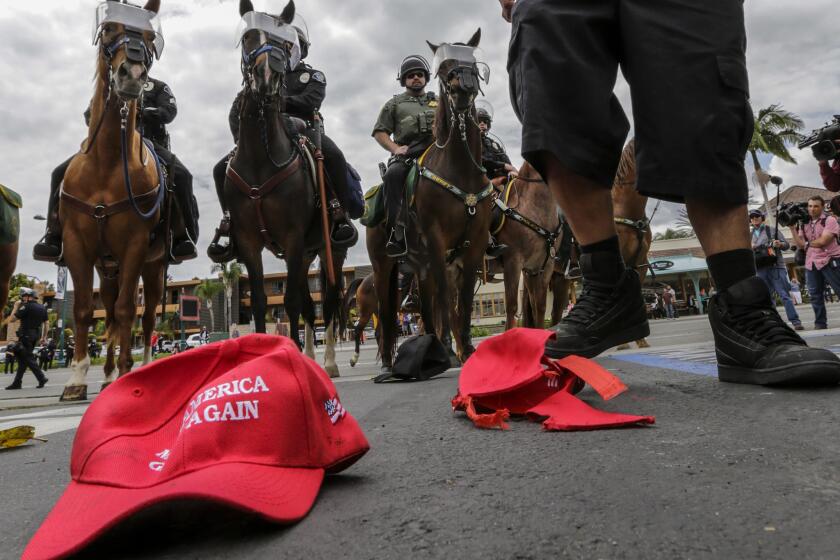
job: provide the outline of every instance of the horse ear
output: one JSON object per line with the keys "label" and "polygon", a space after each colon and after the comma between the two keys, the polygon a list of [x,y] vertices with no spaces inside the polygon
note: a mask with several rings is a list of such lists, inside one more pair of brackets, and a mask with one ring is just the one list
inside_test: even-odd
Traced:
{"label": "horse ear", "polygon": [[144,7],[144,9],[158,14],[160,8],[161,0],[149,0]]}
{"label": "horse ear", "polygon": [[470,40],[468,41],[467,46],[473,47],[477,47],[479,44],[481,37],[481,28],[478,28],[477,30]]}
{"label": "horse ear", "polygon": [[434,54],[435,53],[439,47],[439,45],[436,45],[432,43],[427,40],[426,42]]}
{"label": "horse ear", "polygon": [[247,13],[255,11],[251,0],[240,0],[240,6],[239,10],[242,17]]}
{"label": "horse ear", "polygon": [[290,0],[279,17],[282,22],[286,23],[290,23],[294,20],[295,12],[295,7],[294,0]]}

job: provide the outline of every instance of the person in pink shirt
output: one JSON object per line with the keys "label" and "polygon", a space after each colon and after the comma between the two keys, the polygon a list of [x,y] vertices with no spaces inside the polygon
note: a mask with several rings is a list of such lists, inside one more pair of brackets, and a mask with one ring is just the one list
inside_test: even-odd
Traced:
{"label": "person in pink shirt", "polygon": [[811,302],[815,315],[815,329],[827,329],[827,318],[825,306],[825,289],[828,284],[836,293],[840,294],[840,246],[836,237],[840,234],[840,225],[835,217],[825,213],[825,200],[819,196],[813,196],[808,201],[809,223],[790,228],[792,236],[797,246],[807,251],[805,266],[806,280]]}
{"label": "person in pink shirt", "polygon": [[[836,192],[840,191],[840,157],[834,159],[832,163],[825,161],[820,161],[819,164],[820,172],[824,187],[831,192]],[[835,141],[838,145],[838,150],[840,150],[840,140]]]}

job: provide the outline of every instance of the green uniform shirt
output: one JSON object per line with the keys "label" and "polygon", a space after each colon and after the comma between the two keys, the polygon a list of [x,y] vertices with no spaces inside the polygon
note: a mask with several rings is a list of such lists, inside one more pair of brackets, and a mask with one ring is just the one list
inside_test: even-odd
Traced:
{"label": "green uniform shirt", "polygon": [[383,106],[373,130],[373,134],[383,131],[393,136],[394,142],[400,145],[411,145],[416,143],[429,144],[433,141],[433,124],[438,102],[434,93],[430,92],[415,98],[407,93],[396,95]]}

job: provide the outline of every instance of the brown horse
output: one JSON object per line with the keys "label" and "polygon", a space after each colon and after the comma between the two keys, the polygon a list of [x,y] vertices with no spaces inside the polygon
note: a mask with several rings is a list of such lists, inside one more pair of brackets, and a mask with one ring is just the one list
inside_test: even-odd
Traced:
{"label": "brown horse", "polygon": [[[470,335],[471,313],[475,281],[488,241],[492,188],[480,164],[482,146],[480,132],[475,117],[475,99],[478,93],[478,70],[476,65],[444,60],[436,70],[440,83],[439,103],[434,124],[435,143],[422,158],[414,205],[410,211],[408,262],[418,273],[422,319],[426,332],[435,332],[446,346],[451,344],[450,321],[451,301],[457,301],[458,320],[453,326],[459,357],[464,362],[474,350]],[[390,370],[397,338],[396,320],[399,302],[397,283],[397,261],[385,255],[386,231],[381,226],[368,229],[367,248],[374,270],[380,313],[380,347],[383,373]],[[479,46],[480,28],[466,44],[458,43],[465,49]],[[441,46],[429,43],[435,54]],[[449,275],[460,280],[451,285]],[[453,275],[453,268],[461,270]]]}
{"label": "brown horse", "polygon": [[[264,248],[286,261],[288,274],[284,302],[290,325],[290,337],[301,347],[299,320],[302,314],[306,324],[306,354],[314,359],[314,338],[315,308],[307,282],[307,272],[315,257],[320,257],[323,311],[326,328],[325,370],[332,376],[339,375],[335,360],[335,319],[340,323],[342,275],[337,274],[336,285],[328,285],[326,278],[326,252],[321,223],[321,215],[316,204],[316,189],[312,157],[300,147],[301,137],[295,124],[283,115],[281,92],[288,54],[284,49],[275,48],[265,33],[252,29],[242,39],[244,88],[241,105],[239,143],[227,169],[224,190],[230,212],[233,237],[236,241],[240,261],[246,266],[251,288],[251,308],[257,332],[265,332],[266,295],[264,291],[262,253]],[[286,25],[292,22],[296,10],[291,0],[276,19]],[[332,251],[334,269],[341,272],[346,252]],[[254,11],[251,0],[240,0],[240,16]]]}
{"label": "brown horse", "polygon": [[[138,281],[142,275],[147,304],[143,316],[145,362],[151,358],[151,333],[155,319],[155,303],[161,299],[166,261],[163,236],[159,236],[150,244],[152,230],[158,225],[164,186],[159,164],[144,144],[135,126],[139,100],[148,77],[148,72],[155,49],[155,33],[144,30],[141,41],[130,40],[123,24],[108,22],[100,29],[95,89],[90,105],[91,114],[88,136],[82,150],[74,157],[67,170],[62,188],[59,213],[64,243],[64,256],[75,287],[74,314],[75,350],[72,374],[65,387],[61,400],[82,400],[86,398],[86,376],[90,363],[85,343],[93,317],[93,271],[98,271],[105,310],[108,344],[104,388],[114,379],[114,345],[119,344],[118,372],[120,376],[131,370],[131,330],[135,315]],[[157,13],[160,7],[160,0],[149,0],[143,9]],[[145,52],[144,61],[137,61],[137,50]]]}
{"label": "brown horse", "polygon": [[355,347],[354,354],[349,361],[352,368],[358,363],[360,350],[361,336],[370,321],[378,312],[377,297],[374,282],[374,275],[370,274],[363,279],[356,279],[349,285],[345,295],[344,304],[344,315],[348,318],[350,309],[355,305],[358,312],[358,318],[353,330]]}
{"label": "brown horse", "polygon": [[[632,138],[622,152],[618,170],[612,188],[612,198],[616,227],[622,256],[626,265],[638,269],[642,283],[647,272],[648,254],[652,240],[652,234],[646,214],[647,197],[638,193],[636,186],[635,142]],[[558,323],[568,303],[571,280],[565,277],[566,263],[558,263],[550,282],[554,300],[552,315],[552,324]],[[635,342],[641,348],[650,347],[644,338]]]}
{"label": "brown horse", "polygon": [[528,304],[523,306],[528,312],[523,318],[522,327],[543,328],[549,284],[555,267],[554,255],[561,242],[561,223],[557,208],[550,191],[537,172],[526,162],[520,171],[519,177],[513,180],[509,189],[502,193],[499,200],[508,211],[502,228],[496,235],[499,242],[509,247],[500,258],[490,262],[491,270],[501,268],[503,272],[505,291],[506,331],[517,326],[518,299],[520,282],[524,272],[524,290],[523,298],[528,300]]}

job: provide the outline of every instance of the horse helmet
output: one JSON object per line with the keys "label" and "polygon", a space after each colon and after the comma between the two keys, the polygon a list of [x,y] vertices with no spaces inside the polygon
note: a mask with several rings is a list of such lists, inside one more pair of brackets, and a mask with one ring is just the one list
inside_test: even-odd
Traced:
{"label": "horse helmet", "polygon": [[409,72],[420,70],[425,74],[426,81],[428,82],[430,78],[430,70],[429,65],[425,58],[419,55],[410,55],[402,61],[399,73],[397,79],[403,87],[405,84],[405,77]]}

